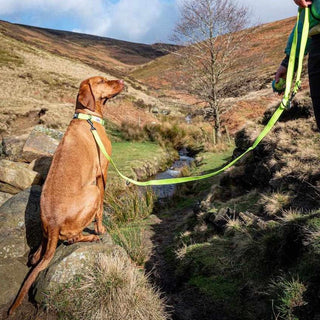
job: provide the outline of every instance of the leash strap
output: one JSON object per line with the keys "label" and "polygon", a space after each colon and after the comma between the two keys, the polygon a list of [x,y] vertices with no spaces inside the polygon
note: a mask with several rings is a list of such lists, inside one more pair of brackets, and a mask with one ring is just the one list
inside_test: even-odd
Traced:
{"label": "leash strap", "polygon": [[291,105],[291,101],[299,89],[301,82],[301,76],[304,54],[308,37],[309,25],[309,8],[306,8],[302,33],[297,71],[296,76],[296,81],[291,94],[290,95],[294,74],[294,69],[296,58],[296,53],[298,41],[298,23],[300,19],[300,10],[298,13],[297,18],[297,22],[294,33],[294,37],[291,49],[286,79],[286,87],[284,96],[279,106],[272,116],[267,124],[251,146],[246,151],[222,168],[214,172],[198,176],[174,178],[157,180],[151,180],[142,182],[134,180],[122,174],[117,167],[112,159],[107,152],[97,131],[91,123],[91,131],[97,144],[104,155],[123,179],[130,183],[140,186],[165,185],[170,184],[176,184],[200,180],[212,177],[218,175],[232,166],[248,153],[257,147],[257,146],[261,141],[270,131],[278,120],[284,110],[289,109]]}

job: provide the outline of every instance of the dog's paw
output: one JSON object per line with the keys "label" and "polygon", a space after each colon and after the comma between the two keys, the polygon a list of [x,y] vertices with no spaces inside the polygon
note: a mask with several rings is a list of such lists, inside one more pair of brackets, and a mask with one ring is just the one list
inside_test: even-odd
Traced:
{"label": "dog's paw", "polygon": [[91,239],[88,241],[93,242],[100,242],[101,240],[99,236],[97,235],[91,235]]}
{"label": "dog's paw", "polygon": [[98,235],[104,234],[106,233],[106,229],[102,224],[101,226],[95,225],[95,233]]}

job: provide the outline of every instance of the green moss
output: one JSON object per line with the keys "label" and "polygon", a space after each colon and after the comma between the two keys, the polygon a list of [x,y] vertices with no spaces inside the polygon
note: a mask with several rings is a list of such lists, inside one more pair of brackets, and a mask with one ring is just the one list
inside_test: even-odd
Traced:
{"label": "green moss", "polygon": [[249,211],[253,213],[257,213],[258,212],[260,207],[259,203],[260,197],[261,199],[261,194],[255,190],[252,191],[240,197],[232,199],[229,201],[221,203],[222,202],[215,202],[215,206],[217,210],[224,207],[225,208],[231,208],[235,211],[238,212],[242,212]]}
{"label": "green moss", "polygon": [[312,231],[316,231],[320,230],[320,219],[319,217],[315,217],[311,219],[306,222],[306,224]]}
{"label": "green moss", "polygon": [[238,299],[239,291],[239,285],[240,285],[239,281],[221,276],[211,277],[206,277],[201,275],[193,277],[189,280],[189,284],[195,286],[203,293],[211,297],[215,301],[223,301],[228,300],[233,301]]}

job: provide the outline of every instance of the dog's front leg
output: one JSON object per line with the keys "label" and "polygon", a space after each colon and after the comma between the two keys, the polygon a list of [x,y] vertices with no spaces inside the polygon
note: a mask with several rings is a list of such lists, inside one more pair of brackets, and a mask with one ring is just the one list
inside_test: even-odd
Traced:
{"label": "dog's front leg", "polygon": [[95,218],[95,225],[94,223],[95,233],[98,234],[104,234],[106,231],[105,225],[104,227],[102,223],[103,215],[103,209],[104,191],[104,181],[102,177],[101,176],[97,178],[97,185],[100,191],[101,201],[100,200],[100,205],[97,211]]}

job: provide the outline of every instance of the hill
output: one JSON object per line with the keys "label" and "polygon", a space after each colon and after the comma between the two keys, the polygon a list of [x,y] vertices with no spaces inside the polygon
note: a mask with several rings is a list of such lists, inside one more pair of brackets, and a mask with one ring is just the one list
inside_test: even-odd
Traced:
{"label": "hill", "polygon": [[[224,124],[228,126],[229,130],[234,133],[245,124],[246,119],[261,117],[267,106],[277,100],[277,96],[272,93],[271,85],[275,72],[284,56],[284,50],[288,36],[292,29],[295,23],[295,18],[289,18],[283,20],[266,24],[260,25],[244,31],[246,39],[244,48],[238,52],[234,66],[224,74],[220,90],[230,110],[223,117]],[[136,67],[130,72],[130,76],[152,89],[156,90],[158,96],[162,101],[179,106],[187,112],[193,113],[195,115],[200,113],[196,110],[203,107],[196,99],[187,92],[186,87],[188,84],[188,77],[192,77],[192,72],[186,74],[185,65],[181,65],[179,56],[175,54],[170,54],[165,56],[157,58],[149,63]]]}
{"label": "hill", "polygon": [[[35,85],[29,76],[38,69],[37,56],[44,51],[46,57],[56,61],[46,62],[42,59],[42,65],[47,68],[49,79],[42,81],[40,75],[34,75],[40,88],[33,90],[41,94],[45,91],[58,94],[57,101],[70,103],[74,101],[78,84],[86,75],[71,67],[77,65],[79,69],[88,70],[87,66],[93,69],[87,75],[100,72],[110,76],[124,78],[128,88],[126,96],[117,107],[124,106],[121,112],[125,116],[121,119],[126,119],[130,122],[143,124],[154,119],[150,111],[169,113],[179,117],[180,121],[189,113],[201,120],[202,108],[196,98],[187,93],[179,60],[175,54],[167,52],[179,49],[175,46],[157,44],[151,45],[140,44],[89,35],[70,32],[13,24],[2,21],[0,25],[0,29],[3,45],[1,51],[2,66],[9,61],[16,68],[20,68],[21,72],[13,72],[12,68],[1,73],[4,79],[14,79],[20,83],[16,88]],[[245,50],[239,52],[234,68],[226,72],[221,89],[225,97],[224,103],[228,105],[229,110],[222,118],[224,125],[232,135],[245,124],[248,118],[253,119],[261,116],[268,105],[273,103],[278,99],[269,88],[275,71],[283,57],[283,49],[286,43],[287,35],[294,24],[294,18],[258,26],[246,31],[247,35]],[[25,94],[18,90],[14,94],[15,100],[21,94],[21,99],[25,101]],[[111,114],[111,120],[119,124],[122,120]],[[74,78],[72,82],[73,89],[61,85],[70,83],[70,78]],[[56,70],[52,65],[62,65],[65,67]],[[29,61],[24,55],[25,50],[29,51]],[[58,73],[66,73],[59,79]],[[44,108],[48,101],[42,101]],[[86,64],[82,69],[81,63]],[[50,86],[44,82],[51,82]],[[29,100],[23,104],[28,105]]]}
{"label": "hill", "polygon": [[[117,77],[134,64],[148,61],[153,57],[163,53],[147,45],[134,44],[116,40],[59,31],[16,25],[0,21],[0,66],[1,70],[0,81],[1,96],[0,109],[1,113],[0,117],[1,121],[0,131],[5,134],[21,134],[31,130],[34,125],[40,123],[52,128],[65,129],[73,113],[78,88],[81,81],[91,76],[100,75],[110,78]],[[111,103],[107,111],[109,120],[119,126],[123,120],[142,124],[157,121],[149,109],[136,108],[137,101],[142,101],[144,105],[157,105],[159,109],[164,105],[156,98],[134,87],[134,81],[127,80],[125,92]]]}
{"label": "hill", "polygon": [[3,34],[9,37],[59,55],[71,58],[85,63],[107,73],[112,73],[116,76],[120,76],[134,65],[139,65],[150,61],[167,53],[165,50],[161,50],[160,44],[149,45],[118,40],[110,38],[102,37],[79,33],[22,25],[9,23],[4,21],[0,21],[0,29]]}

